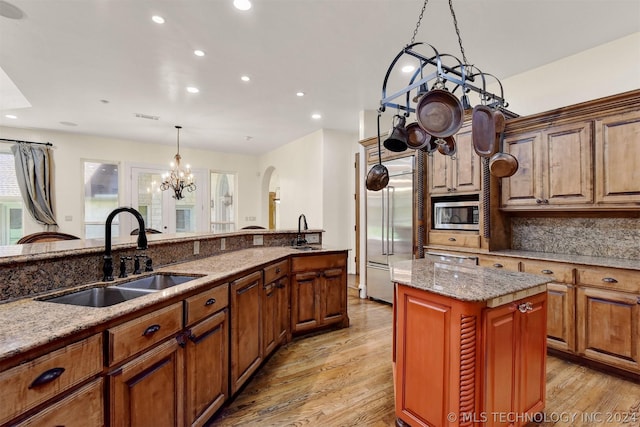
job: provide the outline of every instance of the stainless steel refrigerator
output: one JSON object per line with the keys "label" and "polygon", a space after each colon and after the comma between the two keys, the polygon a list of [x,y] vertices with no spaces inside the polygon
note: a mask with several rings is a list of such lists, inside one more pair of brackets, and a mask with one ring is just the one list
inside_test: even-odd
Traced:
{"label": "stainless steel refrigerator", "polygon": [[367,205],[366,215],[367,227],[367,248],[366,281],[367,297],[391,303],[393,302],[393,285],[390,279],[389,266],[394,262],[402,260],[409,260],[413,258],[413,202],[414,185],[413,180],[414,156],[383,162],[388,170],[390,178],[387,187],[379,191],[367,191],[366,197]]}

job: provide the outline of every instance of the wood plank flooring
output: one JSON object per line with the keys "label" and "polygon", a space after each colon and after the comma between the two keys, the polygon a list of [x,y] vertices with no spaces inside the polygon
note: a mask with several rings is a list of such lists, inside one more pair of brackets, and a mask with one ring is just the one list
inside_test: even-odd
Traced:
{"label": "wood plank flooring", "polygon": [[[351,327],[297,339],[276,351],[238,395],[224,406],[208,426],[320,426],[324,427],[353,426],[387,427],[395,424],[391,363],[392,327],[392,310],[391,306],[357,298],[357,291],[351,288],[348,302]],[[618,426],[640,427],[640,384],[605,374],[549,356],[548,363],[547,406],[544,420],[531,426],[556,427]]]}

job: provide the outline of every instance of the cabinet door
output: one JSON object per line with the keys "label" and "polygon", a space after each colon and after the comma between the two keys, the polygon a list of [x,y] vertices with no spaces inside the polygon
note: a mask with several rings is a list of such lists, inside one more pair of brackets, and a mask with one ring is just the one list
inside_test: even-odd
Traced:
{"label": "cabinet door", "polygon": [[596,176],[596,203],[617,203],[621,204],[632,203],[636,205],[640,200],[640,112],[634,112],[610,117],[595,122]]}
{"label": "cabinet door", "polygon": [[187,425],[202,426],[222,405],[228,396],[228,327],[228,310],[224,309],[193,326],[189,331],[189,339],[186,345],[185,359],[186,373],[186,407]]}
{"label": "cabinet door", "polygon": [[432,194],[450,194],[452,190],[452,178],[451,173],[452,164],[449,156],[445,156],[436,151],[428,155],[428,172],[429,192]]}
{"label": "cabinet door", "polygon": [[587,358],[602,362],[616,367],[634,372],[640,372],[640,333],[638,325],[640,325],[640,296],[636,294],[584,287],[579,287],[577,291],[578,352]]}
{"label": "cabinet door", "polygon": [[320,307],[321,311],[321,315],[320,319],[322,324],[328,324],[341,322],[346,314],[346,270],[342,268],[326,270],[322,274],[322,281],[320,297],[321,301]]}
{"label": "cabinet door", "polygon": [[276,306],[276,336],[277,342],[281,344],[286,342],[289,340],[290,320],[290,315],[289,280],[288,275],[277,280],[276,285],[276,293],[277,297]]}
{"label": "cabinet door", "polygon": [[575,288],[571,285],[557,282],[547,283],[548,297],[547,324],[547,343],[548,347],[562,351],[571,352],[575,352]]}
{"label": "cabinet door", "polygon": [[480,191],[481,181],[481,165],[480,158],[475,152],[472,141],[471,130],[471,126],[465,126],[458,133],[455,138],[456,142],[456,154],[451,159],[453,168],[452,171],[452,187],[454,192],[473,192]]}
{"label": "cabinet door", "polygon": [[553,127],[543,133],[544,142],[538,149],[544,161],[542,166],[544,192],[541,196],[541,204],[545,205],[568,204],[581,204],[593,202],[592,141],[591,122],[581,122],[577,123]]}
{"label": "cabinet door", "polygon": [[545,405],[546,377],[547,297],[546,292],[524,299],[518,306],[518,314],[520,318],[520,344],[518,349],[519,355],[519,362],[517,380],[519,399],[516,413],[523,414],[533,414],[543,410]]}
{"label": "cabinet door", "polygon": [[518,160],[519,168],[513,176],[501,179],[502,187],[502,202],[503,206],[511,206],[536,205],[536,200],[540,198],[543,192],[542,171],[543,163],[540,151],[535,148],[542,144],[542,136],[541,132],[534,132],[525,134],[509,136],[504,140],[504,151],[513,155]]}
{"label": "cabinet door", "polygon": [[319,296],[320,286],[320,273],[316,271],[310,271],[294,274],[292,278],[291,301],[291,324],[292,332],[299,332],[313,329],[319,326],[320,312]]}
{"label": "cabinet door", "polygon": [[175,339],[171,339],[145,353],[118,369],[108,374],[110,389],[110,426],[147,426],[151,425],[164,426],[184,426],[183,399],[184,394],[183,387],[184,371],[183,352]]}
{"label": "cabinet door", "polygon": [[262,361],[261,332],[261,302],[262,272],[259,271],[231,283],[231,394],[235,393],[240,387],[259,366]]}
{"label": "cabinet door", "polygon": [[272,282],[263,285],[262,296],[262,331],[263,357],[267,357],[277,346],[276,326],[277,318],[277,304],[278,302],[276,282]]}
{"label": "cabinet door", "polygon": [[105,425],[103,401],[103,378],[98,378],[77,390],[61,400],[50,405],[46,408],[35,415],[17,424],[16,427],[54,426],[77,427],[99,427]]}

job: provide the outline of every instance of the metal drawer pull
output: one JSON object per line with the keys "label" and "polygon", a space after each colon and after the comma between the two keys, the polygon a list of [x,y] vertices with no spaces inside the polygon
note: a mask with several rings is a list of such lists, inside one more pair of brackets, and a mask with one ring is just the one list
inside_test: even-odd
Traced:
{"label": "metal drawer pull", "polygon": [[215,298],[211,298],[209,299],[205,302],[205,306],[209,306],[214,304],[216,303],[216,299]]}
{"label": "metal drawer pull", "polygon": [[448,240],[454,242],[457,240],[453,237],[448,238]]}
{"label": "metal drawer pull", "polygon": [[614,278],[608,277],[606,277],[602,279],[603,282],[608,283],[618,283],[618,281]]}
{"label": "metal drawer pull", "polygon": [[546,269],[542,270],[541,269],[541,273],[546,274],[553,274],[553,271]]}
{"label": "metal drawer pull", "polygon": [[498,268],[503,268],[503,265],[499,263],[495,263],[494,265],[493,263],[493,267]]}
{"label": "metal drawer pull", "polygon": [[38,376],[31,384],[28,388],[30,389],[44,385],[53,381],[59,377],[65,370],[65,368],[57,367],[58,368],[53,368],[46,371]]}
{"label": "metal drawer pull", "polygon": [[257,286],[258,282],[254,282],[254,283],[250,285],[236,291],[236,295],[240,295],[250,290],[256,286]]}
{"label": "metal drawer pull", "polygon": [[143,332],[143,336],[150,336],[159,331],[161,327],[161,326],[157,324],[155,324],[150,326]]}
{"label": "metal drawer pull", "polygon": [[278,266],[275,271],[277,275],[278,274],[282,271],[281,270]]}
{"label": "metal drawer pull", "polygon": [[523,303],[518,306],[518,310],[523,313],[526,313],[527,311],[531,311],[533,310],[533,306],[531,302],[525,302],[527,303]]}

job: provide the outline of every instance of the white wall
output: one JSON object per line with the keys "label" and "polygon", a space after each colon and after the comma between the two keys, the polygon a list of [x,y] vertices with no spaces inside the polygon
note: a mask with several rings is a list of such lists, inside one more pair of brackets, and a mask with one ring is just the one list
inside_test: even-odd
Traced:
{"label": "white wall", "polygon": [[[120,189],[126,188],[124,172],[126,164],[145,164],[165,169],[175,153],[175,147],[167,145],[156,145],[127,140],[112,139],[93,136],[62,132],[0,127],[0,137],[4,138],[42,142],[51,142],[54,146],[55,190],[54,211],[61,231],[82,237],[83,187],[82,160],[99,160],[120,163]],[[190,164],[194,170],[203,169],[208,177],[208,170],[234,171],[238,172],[238,188],[239,196],[237,209],[239,213],[238,227],[250,224],[244,218],[250,216],[259,217],[258,157],[190,149],[183,145],[180,150],[184,160]],[[26,212],[24,225],[26,234],[43,230],[43,226],[36,223]],[[120,205],[130,205],[129,201],[121,191]],[[10,145],[2,144],[1,149],[9,149]],[[71,217],[71,221],[65,221],[65,217]]]}

